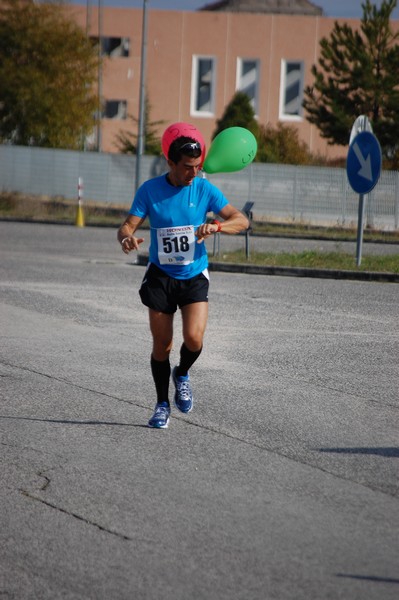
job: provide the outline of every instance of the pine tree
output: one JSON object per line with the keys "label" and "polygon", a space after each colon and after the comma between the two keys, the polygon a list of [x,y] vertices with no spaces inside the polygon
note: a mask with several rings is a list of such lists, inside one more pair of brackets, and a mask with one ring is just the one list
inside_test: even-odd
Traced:
{"label": "pine tree", "polygon": [[[163,121],[150,121],[151,106],[147,96],[145,99],[144,122],[144,153],[151,155],[161,155],[161,141],[157,133],[157,127],[163,124]],[[137,154],[137,134],[129,131],[121,130],[116,137],[116,145],[120,152],[126,154]],[[127,116],[136,126],[138,131],[138,118],[132,115]]]}
{"label": "pine tree", "polygon": [[307,112],[307,120],[317,126],[322,136],[331,144],[348,145],[352,125],[358,116],[365,115],[370,119],[374,132],[380,143],[384,156],[393,158],[399,147],[399,87],[398,83],[399,63],[399,33],[394,33],[390,21],[391,14],[397,4],[397,0],[383,0],[380,9],[367,0],[362,6],[363,10],[360,30],[353,30],[348,24],[335,22],[330,38],[323,38],[320,43],[321,55],[317,65],[313,65],[312,72],[315,79],[313,85],[306,87],[303,105]]}
{"label": "pine tree", "polygon": [[255,118],[255,114],[248,95],[243,92],[237,91],[226,107],[222,116],[216,123],[216,129],[212,136],[212,140],[223,130],[230,127],[244,127],[253,133],[257,138],[258,132],[258,124]]}

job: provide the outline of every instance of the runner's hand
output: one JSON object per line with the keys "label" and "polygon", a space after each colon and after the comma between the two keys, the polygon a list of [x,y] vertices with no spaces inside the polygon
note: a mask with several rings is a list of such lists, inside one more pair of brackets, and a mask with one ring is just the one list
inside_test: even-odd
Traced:
{"label": "runner's hand", "polygon": [[218,231],[218,226],[215,224],[210,223],[206,223],[199,226],[195,234],[197,238],[198,238],[197,243],[201,243],[207,238]]}
{"label": "runner's hand", "polygon": [[122,249],[125,254],[129,254],[130,251],[139,249],[139,245],[144,242],[144,238],[137,238],[133,236],[129,236],[122,239],[121,243]]}

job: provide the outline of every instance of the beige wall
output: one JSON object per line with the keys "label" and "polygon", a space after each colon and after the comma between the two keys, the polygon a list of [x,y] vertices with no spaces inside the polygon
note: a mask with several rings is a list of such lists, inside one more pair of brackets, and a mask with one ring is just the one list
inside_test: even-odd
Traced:
{"label": "beige wall", "polygon": [[[279,121],[281,60],[300,60],[305,62],[305,85],[312,83],[311,66],[317,61],[321,36],[328,36],[334,25],[334,19],[323,17],[271,15],[216,12],[161,11],[149,9],[147,13],[148,23],[147,50],[147,90],[151,108],[151,121],[165,121],[159,128],[159,134],[171,123],[178,121],[190,122],[200,129],[209,147],[216,120],[222,116],[226,105],[231,99],[236,89],[237,58],[251,58],[260,60],[259,106],[258,117],[260,123],[276,125]],[[142,9],[103,8],[103,36],[130,37],[130,57],[105,59],[103,77],[103,98],[127,100],[128,113],[138,117],[140,78]],[[190,110],[192,67],[192,57],[197,54],[217,57],[217,68],[215,114],[211,117],[191,115]],[[331,147],[319,136],[317,129],[303,119],[291,123],[298,128],[300,137],[314,153],[318,152],[331,158],[346,155],[347,148]],[[130,121],[104,119],[102,123],[102,150],[116,153],[115,136],[121,129],[133,130],[135,125]],[[68,7],[82,27],[86,28],[86,6]],[[91,35],[98,36],[98,17],[97,8],[92,7],[90,17],[89,30]],[[360,21],[349,20],[350,25],[355,27]]]}

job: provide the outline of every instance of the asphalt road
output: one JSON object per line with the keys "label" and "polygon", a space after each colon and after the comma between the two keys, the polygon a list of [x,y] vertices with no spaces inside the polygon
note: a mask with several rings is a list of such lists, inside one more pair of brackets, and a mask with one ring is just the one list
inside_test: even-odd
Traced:
{"label": "asphalt road", "polygon": [[[0,388],[1,508],[0,535],[0,597],[9,600],[189,600],[395,600],[399,593],[399,492],[398,481],[399,297],[397,284],[221,273],[211,273],[210,315],[203,353],[191,372],[196,406],[188,416],[173,411],[169,429],[158,431],[145,427],[155,402],[149,364],[151,348],[146,313],[136,293],[145,270],[119,250],[114,230],[0,222],[0,323],[1,331]],[[175,361],[181,341],[180,316],[176,315]]]}

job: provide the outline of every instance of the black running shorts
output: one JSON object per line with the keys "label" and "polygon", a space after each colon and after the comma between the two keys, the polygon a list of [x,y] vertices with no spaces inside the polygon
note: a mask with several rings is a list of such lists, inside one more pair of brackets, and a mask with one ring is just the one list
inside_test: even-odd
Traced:
{"label": "black running shorts", "polygon": [[202,273],[192,278],[186,280],[174,279],[168,275],[154,264],[150,264],[143,279],[139,292],[143,304],[148,307],[156,311],[171,314],[175,313],[177,309],[189,304],[199,302],[208,302],[209,279]]}

